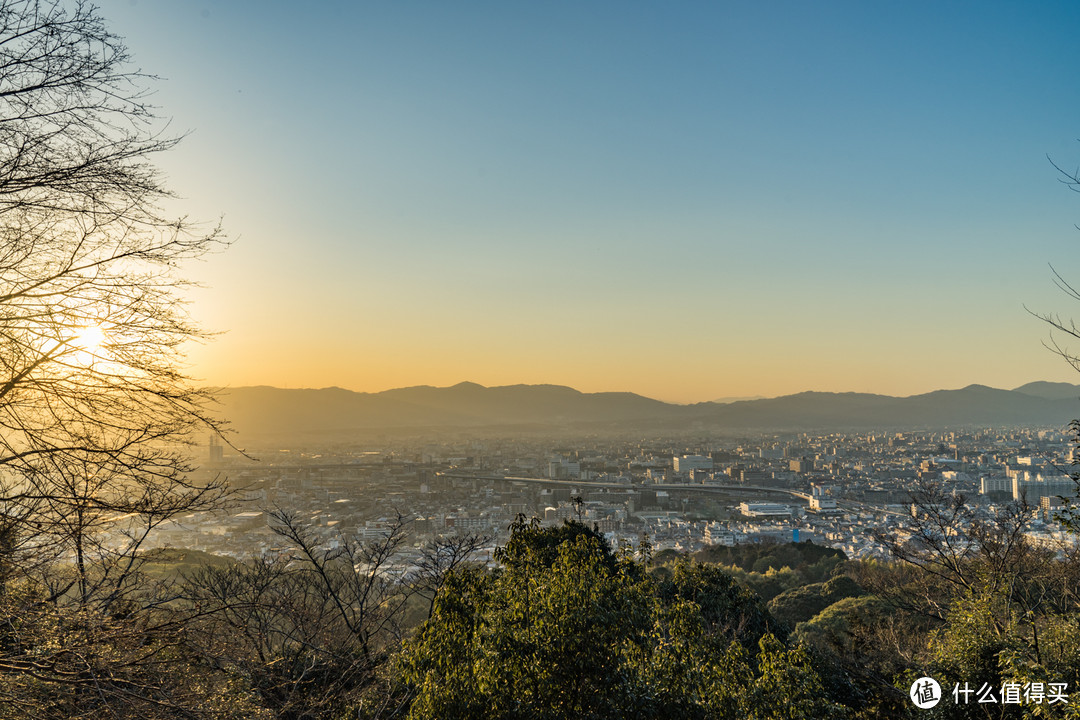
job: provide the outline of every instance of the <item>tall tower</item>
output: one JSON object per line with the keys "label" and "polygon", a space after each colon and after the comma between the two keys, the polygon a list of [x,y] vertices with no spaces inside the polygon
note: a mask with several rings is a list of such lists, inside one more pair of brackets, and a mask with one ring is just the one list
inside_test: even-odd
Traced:
{"label": "tall tower", "polygon": [[220,443],[217,435],[211,435],[209,439],[209,464],[220,464],[223,460],[223,447]]}

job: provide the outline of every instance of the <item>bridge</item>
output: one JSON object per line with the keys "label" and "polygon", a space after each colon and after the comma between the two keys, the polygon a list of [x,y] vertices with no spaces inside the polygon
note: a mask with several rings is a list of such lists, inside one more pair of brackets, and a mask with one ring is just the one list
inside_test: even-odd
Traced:
{"label": "bridge", "polygon": [[706,485],[683,483],[667,483],[631,484],[623,483],[497,475],[481,475],[474,473],[437,472],[436,477],[455,479],[498,482],[526,483],[535,485],[553,487],[566,487],[586,489],[656,490],[713,494],[777,494],[790,496],[808,502],[811,496],[806,493],[780,488],[743,485]]}

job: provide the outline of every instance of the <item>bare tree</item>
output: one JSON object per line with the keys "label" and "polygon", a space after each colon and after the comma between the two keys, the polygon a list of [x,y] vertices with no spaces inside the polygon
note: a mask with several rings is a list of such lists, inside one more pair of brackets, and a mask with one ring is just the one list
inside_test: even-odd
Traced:
{"label": "bare tree", "polygon": [[220,666],[248,678],[264,704],[279,718],[340,717],[348,708],[358,706],[380,681],[377,674],[399,642],[400,634],[397,624],[411,593],[402,573],[391,573],[391,566],[405,538],[405,520],[401,516],[388,526],[381,539],[363,542],[340,534],[331,539],[320,538],[294,514],[279,510],[270,514],[271,527],[287,544],[282,551],[253,558],[249,562],[224,568],[204,568],[187,579],[190,604],[201,609],[204,615],[199,634],[201,652]]}
{"label": "bare tree", "polygon": [[364,717],[390,717],[404,699],[386,671],[410,624],[417,624],[430,615],[431,603],[450,575],[471,560],[486,539],[471,534],[436,540],[406,562],[406,519],[400,515],[387,525],[380,538],[363,541],[342,532],[322,536],[291,512],[277,510],[268,515],[273,530],[285,543],[278,550],[227,567],[204,567],[185,579],[188,607],[197,608],[201,619],[192,625],[199,654],[230,673],[247,678],[263,704],[278,718],[326,718],[357,714]]}
{"label": "bare tree", "polygon": [[[1080,371],[1080,356],[1074,350],[1070,350],[1067,344],[1067,339],[1080,340],[1080,329],[1074,320],[1064,318],[1057,313],[1041,313],[1027,309],[1030,314],[1047,324],[1051,329],[1050,337],[1043,343],[1046,347],[1069,363],[1075,370]],[[1071,300],[1080,302],[1080,292],[1064,279],[1052,265],[1051,270],[1054,277],[1054,284]],[[1065,338],[1064,343],[1061,336]]]}
{"label": "bare tree", "polygon": [[35,463],[45,455],[93,456],[95,462],[121,463],[146,473],[169,475],[178,458],[165,447],[212,423],[205,410],[208,394],[190,384],[181,371],[183,343],[205,335],[187,319],[178,291],[185,283],[176,273],[178,264],[222,245],[217,230],[200,234],[183,219],[166,219],[157,204],[169,196],[149,159],[153,154],[171,148],[177,139],[164,137],[141,88],[142,74],[129,70],[127,52],[121,40],[107,31],[93,6],[78,4],[69,11],[59,3],[15,2],[0,1],[0,370],[0,466],[14,472],[36,471]]}
{"label": "bare tree", "polygon": [[922,481],[911,496],[912,519],[899,531],[874,530],[873,536],[888,548],[895,558],[922,571],[924,592],[913,602],[911,588],[907,588],[905,604],[908,609],[942,620],[958,596],[977,594],[1001,598],[1004,614],[995,620],[995,630],[1000,634],[1013,618],[1046,606],[1061,604],[1062,596],[1055,583],[1048,580],[1055,567],[1053,551],[1033,546],[1026,536],[1034,512],[1024,500],[1009,502],[990,510],[972,507],[963,494],[947,492],[936,482]]}
{"label": "bare tree", "polygon": [[151,159],[177,143],[146,99],[149,77],[132,67],[124,41],[109,31],[94,6],[81,2],[0,0],[0,715],[38,717],[191,715],[213,692],[212,682],[196,693],[171,666],[178,663],[190,609],[178,613],[174,594],[140,575],[140,550],[152,529],[178,514],[217,506],[225,496],[225,482],[194,483],[190,478],[189,445],[219,428],[209,411],[212,396],[183,373],[184,344],[207,337],[184,312],[180,264],[224,246],[220,231],[166,216],[160,205],[170,197]]}
{"label": "bare tree", "polygon": [[[70,514],[81,508],[119,510],[139,497],[152,516],[185,508],[185,498],[206,501],[207,491],[187,484],[187,444],[219,428],[207,410],[212,397],[183,374],[183,345],[206,336],[187,316],[180,292],[186,282],[177,273],[179,263],[223,246],[218,230],[200,233],[183,219],[166,219],[158,204],[168,196],[150,157],[174,146],[178,139],[163,135],[153,107],[146,104],[145,75],[131,68],[123,41],[108,31],[93,5],[78,2],[69,8],[58,1],[0,0],[0,498],[10,518],[34,519],[39,529],[50,511],[71,529]],[[85,485],[81,494],[71,485],[81,477]]]}
{"label": "bare tree", "polygon": [[[1075,320],[1063,317],[1057,313],[1038,312],[1025,308],[1032,315],[1047,324],[1050,329],[1050,337],[1043,343],[1047,348],[1064,359],[1075,370],[1080,371],[1080,355],[1067,344],[1071,341],[1080,340],[1080,329]],[[1071,496],[1062,496],[1063,508],[1058,511],[1058,518],[1067,530],[1075,535],[1080,533],[1080,460],[1080,454],[1073,459],[1073,468],[1070,475],[1074,483],[1075,489]],[[1049,158],[1051,165],[1058,171],[1060,181],[1074,192],[1080,192],[1080,168],[1069,171]],[[1080,291],[1070,283],[1051,265],[1050,269],[1054,278],[1054,283],[1070,301],[1080,302]],[[1070,424],[1074,447],[1080,448],[1080,420],[1074,420]]]}
{"label": "bare tree", "polygon": [[476,553],[491,540],[490,536],[470,534],[455,535],[436,539],[425,548],[416,562],[416,568],[408,580],[412,592],[424,599],[427,605],[427,618],[431,617],[435,598],[449,576],[466,564],[474,560]]}

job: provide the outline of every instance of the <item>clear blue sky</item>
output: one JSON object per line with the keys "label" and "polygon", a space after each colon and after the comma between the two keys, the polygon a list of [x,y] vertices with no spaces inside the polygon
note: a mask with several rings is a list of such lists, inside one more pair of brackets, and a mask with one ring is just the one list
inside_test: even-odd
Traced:
{"label": "clear blue sky", "polygon": [[193,314],[224,336],[192,353],[195,373],[219,385],[339,386],[367,391],[416,384],[551,382],[589,390],[627,390],[678,401],[823,390],[909,394],[977,382],[1007,388],[1035,379],[1080,380],[1039,344],[1047,332],[1023,307],[1080,315],[1052,286],[1048,263],[1080,283],[1080,197],[1064,187],[1047,159],[1080,166],[1079,4],[978,2],[424,3],[165,2],[110,0],[100,8],[145,71],[161,75],[155,100],[188,140],[161,162],[187,213],[224,222],[236,245],[190,271],[208,286],[194,295]]}

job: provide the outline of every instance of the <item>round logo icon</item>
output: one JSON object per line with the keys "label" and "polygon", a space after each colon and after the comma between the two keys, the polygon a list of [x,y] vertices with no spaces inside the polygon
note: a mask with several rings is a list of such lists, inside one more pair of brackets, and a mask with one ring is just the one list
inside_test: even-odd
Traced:
{"label": "round logo icon", "polygon": [[909,694],[912,701],[919,709],[927,709],[935,707],[941,701],[941,689],[939,683],[931,677],[921,677],[912,684]]}

